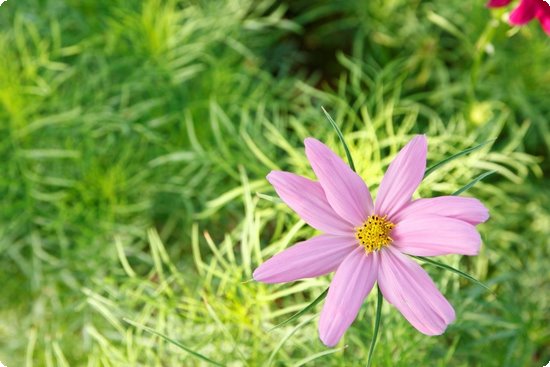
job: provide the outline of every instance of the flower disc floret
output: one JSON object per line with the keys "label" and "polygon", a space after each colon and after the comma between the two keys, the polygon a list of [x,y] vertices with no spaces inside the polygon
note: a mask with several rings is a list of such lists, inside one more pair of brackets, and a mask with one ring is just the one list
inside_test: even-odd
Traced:
{"label": "flower disc floret", "polygon": [[396,225],[388,220],[387,221],[387,216],[371,215],[364,223],[362,226],[356,228],[355,236],[359,242],[364,248],[366,253],[368,254],[374,251],[378,251],[384,247],[390,245],[393,241],[390,235],[392,230]]}

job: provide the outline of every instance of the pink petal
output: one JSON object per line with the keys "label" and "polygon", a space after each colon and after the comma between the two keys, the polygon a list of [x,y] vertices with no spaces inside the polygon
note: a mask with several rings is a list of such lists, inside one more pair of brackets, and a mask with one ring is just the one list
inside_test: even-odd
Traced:
{"label": "pink petal", "polygon": [[546,18],[544,19],[540,19],[540,22],[542,27],[546,34],[550,35],[550,18]]}
{"label": "pink petal", "polygon": [[303,177],[288,172],[276,171],[272,171],[267,177],[268,181],[273,185],[279,197],[303,219],[307,223],[311,226],[319,230],[330,234],[347,235],[354,233],[354,227],[339,216],[331,207],[320,184]]}
{"label": "pink petal", "polygon": [[412,195],[422,180],[426,166],[427,142],[425,135],[417,135],[400,151],[388,168],[380,185],[375,205],[375,213],[379,215],[387,215],[391,220],[393,215],[397,213],[399,209],[409,202]]}
{"label": "pink petal", "polygon": [[398,223],[391,233],[393,244],[400,251],[411,255],[420,256],[435,256],[451,254],[476,255],[479,251],[481,243],[481,239],[479,234],[474,226],[461,220],[434,215],[426,214],[427,215],[410,216]]}
{"label": "pink petal", "polygon": [[518,25],[522,25],[527,23],[533,19],[536,15],[538,10],[539,4],[536,2],[539,0],[522,0],[519,6],[511,12],[509,19],[511,24]]}
{"label": "pink petal", "polygon": [[487,208],[478,200],[473,198],[454,196],[441,196],[441,197],[418,199],[409,204],[396,214],[393,219],[397,222],[415,215],[425,215],[430,214],[458,219],[474,225],[485,222],[490,217]]}
{"label": "pink petal", "polygon": [[344,237],[328,235],[320,235],[296,244],[274,256],[259,266],[253,273],[253,277],[256,281],[260,281],[266,283],[278,283],[294,281],[300,279],[314,277],[326,274],[332,272],[337,269],[340,264],[354,249],[358,247],[356,240],[353,236],[348,237]]}
{"label": "pink petal", "polygon": [[376,280],[378,268],[377,254],[373,253],[366,255],[363,248],[359,247],[346,257],[336,272],[329,289],[328,295],[322,311],[319,323],[319,332],[322,342],[327,346],[331,347],[337,344],[345,332],[354,321],[365,298],[371,290]]}
{"label": "pink petal", "polygon": [[455,313],[452,307],[439,291],[427,273],[416,263],[394,249],[390,246],[381,250],[379,257],[380,267],[379,265],[378,283],[385,299],[396,307],[409,322],[418,330],[427,335],[439,335],[443,333],[448,325],[454,321]]}
{"label": "pink petal", "polygon": [[502,7],[508,5],[510,2],[510,0],[491,0],[487,3],[487,7],[491,8],[498,7]]}
{"label": "pink petal", "polygon": [[363,180],[337,155],[321,142],[313,138],[305,139],[306,154],[314,171],[322,186],[328,201],[337,214],[355,226],[361,225],[373,211],[373,205],[369,190]]}
{"label": "pink petal", "polygon": [[550,17],[550,4],[549,4],[544,0],[537,0],[539,1],[539,5],[537,15],[537,17]]}
{"label": "pink petal", "polygon": [[550,5],[544,4],[547,6],[540,11],[539,12],[538,19],[544,31],[549,35],[550,35]]}

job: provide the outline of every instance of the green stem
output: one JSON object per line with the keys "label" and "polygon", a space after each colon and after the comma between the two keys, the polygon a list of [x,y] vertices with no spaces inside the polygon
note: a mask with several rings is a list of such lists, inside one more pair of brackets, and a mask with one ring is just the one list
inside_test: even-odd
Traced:
{"label": "green stem", "polygon": [[367,367],[371,367],[372,358],[375,346],[377,339],[380,323],[381,317],[381,310],[383,301],[383,297],[379,286],[377,286],[377,302],[376,315],[373,333],[373,337],[372,338],[368,356]]}

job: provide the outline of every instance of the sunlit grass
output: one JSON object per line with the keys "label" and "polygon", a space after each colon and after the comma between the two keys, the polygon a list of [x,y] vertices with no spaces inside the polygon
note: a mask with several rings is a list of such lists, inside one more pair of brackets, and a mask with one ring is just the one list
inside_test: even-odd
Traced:
{"label": "sunlit grass", "polygon": [[[541,366],[550,359],[550,295],[547,266],[550,221],[547,168],[550,83],[548,39],[533,25],[508,38],[507,26],[493,19],[482,3],[419,1],[345,1],[337,9],[330,2],[220,1],[69,2],[8,0],[0,10],[0,249],[2,296],[0,303],[0,360],[8,366],[140,366],[205,365],[205,361],[138,327],[125,323],[124,318],[148,327],[217,362],[233,366],[300,365],[353,366],[366,364],[376,300],[372,294],[340,346],[327,350],[318,339],[316,327],[318,307],[300,319],[269,332],[271,328],[308,304],[329,285],[330,276],[286,285],[264,285],[249,281],[254,268],[268,257],[313,232],[280,202],[264,177],[271,169],[284,169],[313,177],[301,146],[304,137],[315,136],[345,155],[320,106],[324,106],[342,128],[359,173],[374,191],[391,159],[413,133],[427,133],[429,140],[428,166],[487,140],[489,144],[438,169],[421,184],[417,196],[449,195],[485,171],[497,171],[467,192],[481,199],[491,210],[491,221],[481,226],[484,248],[475,258],[446,257],[439,260],[468,272],[490,286],[495,295],[450,273],[425,266],[457,310],[457,320],[442,337],[430,338],[417,333],[390,305],[384,304],[374,366]],[[317,60],[320,45],[324,45],[322,63]]]}

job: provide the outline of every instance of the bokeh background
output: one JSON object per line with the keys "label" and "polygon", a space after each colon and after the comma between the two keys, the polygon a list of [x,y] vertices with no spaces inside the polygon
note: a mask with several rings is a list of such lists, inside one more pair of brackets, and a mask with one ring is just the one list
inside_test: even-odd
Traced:
{"label": "bokeh background", "polygon": [[329,284],[330,276],[283,285],[265,285],[248,281],[254,268],[274,253],[314,233],[278,200],[264,177],[271,169],[285,169],[313,177],[303,153],[303,138],[312,135],[344,154],[320,107],[324,106],[341,126],[361,174],[375,191],[389,161],[414,133],[429,135],[429,165],[484,141],[492,141],[479,150],[449,163],[425,179],[416,196],[448,195],[488,170],[497,171],[463,194],[477,196],[490,208],[492,219],[480,227],[484,241],[482,253],[475,258],[449,256],[439,260],[473,274],[492,288],[493,294],[451,273],[424,265],[457,310],[457,320],[441,337],[427,337],[414,330],[394,308],[385,303],[374,366],[542,366],[550,360],[550,211],[548,151],[550,147],[550,41],[536,24],[513,30],[504,22],[506,10],[488,11],[483,1],[441,0],[213,0],[165,1],[81,0],[9,0],[0,7],[0,358],[6,366],[201,366],[209,363],[128,322],[125,318],[163,333],[190,349],[227,366],[364,366],[372,333],[375,298],[372,294],[338,348],[326,349],[318,339],[316,325],[320,305],[298,320],[272,331],[268,330],[311,302]]}

